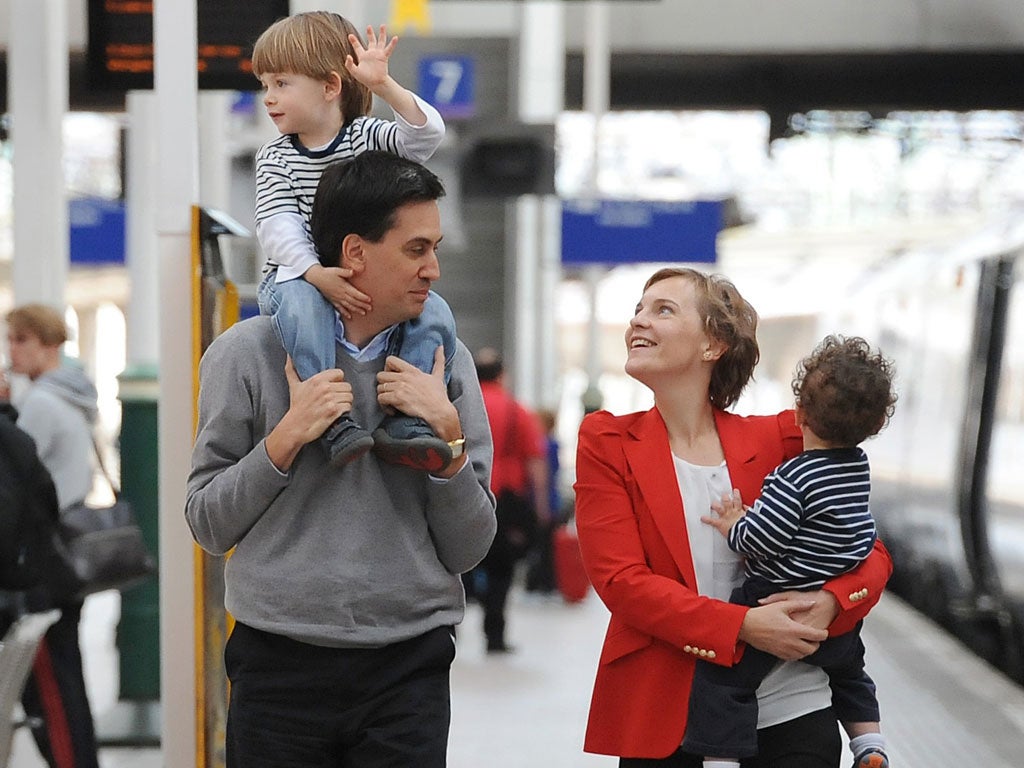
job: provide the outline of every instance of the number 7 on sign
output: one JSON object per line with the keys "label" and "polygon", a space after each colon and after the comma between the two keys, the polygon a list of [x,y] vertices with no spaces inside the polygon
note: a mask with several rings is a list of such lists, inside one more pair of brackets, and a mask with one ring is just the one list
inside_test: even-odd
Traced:
{"label": "number 7 on sign", "polygon": [[474,61],[471,56],[449,55],[422,57],[419,63],[419,93],[432,103],[445,118],[469,118],[475,113],[474,94]]}
{"label": "number 7 on sign", "polygon": [[464,67],[462,61],[457,59],[435,60],[430,65],[430,73],[438,80],[434,92],[434,97],[437,103],[448,104],[452,102],[456,94],[463,75]]}

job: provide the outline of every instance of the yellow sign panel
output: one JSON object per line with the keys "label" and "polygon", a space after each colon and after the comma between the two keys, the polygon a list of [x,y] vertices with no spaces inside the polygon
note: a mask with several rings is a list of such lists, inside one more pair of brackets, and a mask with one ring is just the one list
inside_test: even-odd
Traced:
{"label": "yellow sign panel", "polygon": [[431,23],[429,9],[429,0],[392,0],[390,18],[388,24],[389,32],[396,34],[405,32],[413,29],[420,34],[428,34],[431,29]]}

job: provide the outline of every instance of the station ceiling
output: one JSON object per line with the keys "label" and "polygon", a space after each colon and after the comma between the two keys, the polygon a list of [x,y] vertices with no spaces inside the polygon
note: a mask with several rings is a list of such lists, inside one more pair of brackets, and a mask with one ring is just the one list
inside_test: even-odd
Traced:
{"label": "station ceiling", "polygon": [[[859,109],[883,114],[895,110],[952,110],[999,109],[1024,110],[1024,49],[1003,51],[750,54],[615,53],[611,58],[610,105],[612,109],[759,109],[775,117],[813,109]],[[123,111],[125,93],[92,88],[88,79],[85,52],[73,52],[69,57],[70,109],[84,111]],[[570,109],[582,108],[583,80],[583,55],[571,52],[566,59],[565,105]],[[0,55],[0,109],[5,111],[7,86],[6,55]]]}
{"label": "station ceiling", "polygon": [[[788,115],[813,109],[862,110],[882,115],[895,110],[938,110],[967,111],[983,109],[1024,110],[1024,49],[1003,51],[758,54],[613,54],[611,60],[610,105],[611,109],[758,109],[772,116],[773,134],[778,135]],[[580,54],[569,55],[566,64],[566,107],[582,108],[583,58]]]}

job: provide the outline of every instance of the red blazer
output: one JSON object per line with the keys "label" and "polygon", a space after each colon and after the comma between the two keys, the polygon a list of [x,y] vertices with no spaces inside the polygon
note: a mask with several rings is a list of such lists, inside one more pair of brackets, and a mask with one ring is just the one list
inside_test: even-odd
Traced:
{"label": "red blazer", "polygon": [[[731,665],[738,656],[738,632],[747,608],[698,595],[680,494],[664,421],[656,409],[619,417],[600,411],[585,418],[580,428],[576,472],[576,522],[585,566],[599,596],[610,610],[611,616],[598,666],[585,743],[585,751],[627,757],[664,758],[679,748],[685,730],[690,690],[698,649],[704,649],[715,664]],[[791,410],[772,416],[742,417],[716,410],[715,419],[732,483],[748,504],[759,495],[766,474],[802,449],[801,435]],[[829,631],[836,635],[850,630],[878,600],[893,567],[887,551],[879,542],[874,553],[856,570],[831,581],[825,586],[839,601],[840,613]]]}

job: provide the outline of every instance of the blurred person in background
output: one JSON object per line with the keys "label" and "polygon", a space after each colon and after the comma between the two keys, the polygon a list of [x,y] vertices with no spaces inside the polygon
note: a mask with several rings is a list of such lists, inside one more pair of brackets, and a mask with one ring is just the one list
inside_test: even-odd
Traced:
{"label": "blurred person in background", "polygon": [[556,585],[553,557],[553,543],[552,538],[555,528],[564,523],[559,485],[560,468],[559,453],[560,448],[556,435],[557,414],[551,409],[538,409],[537,416],[544,430],[548,471],[548,504],[549,518],[541,520],[534,545],[527,557],[526,591],[547,595],[555,593]]}
{"label": "blurred person in background", "polygon": [[475,572],[472,584],[484,612],[483,625],[487,653],[508,653],[514,649],[506,642],[506,607],[517,561],[526,555],[536,538],[537,530],[550,519],[547,445],[544,432],[535,414],[514,399],[504,386],[504,367],[501,355],[492,348],[484,347],[474,357],[494,447],[491,489],[496,499],[497,533],[488,553]]}
{"label": "blurred person in background", "polygon": [[751,608],[726,602],[743,577],[743,560],[702,517],[711,517],[711,503],[739,488],[741,498],[754,500],[770,470],[802,450],[802,437],[792,410],[766,416],[741,417],[729,412],[751,377],[759,357],[756,312],[727,279],[687,268],[660,269],[648,280],[626,332],[626,373],[653,391],[654,408],[620,417],[601,411],[586,416],[581,424],[577,456],[576,521],[584,562],[595,589],[611,614],[595,682],[585,743],[586,751],[619,756],[621,768],[700,768],[701,756],[683,751],[694,671],[698,662],[732,666],[748,644],[785,660],[758,686],[758,756],[740,762],[746,768],[838,768],[842,745],[827,676],[821,669],[799,662],[830,635],[849,631],[877,603],[893,565],[880,541],[859,567],[829,581],[818,591],[778,593],[770,603]]}
{"label": "blurred person in background", "polygon": [[[34,440],[40,459],[54,481],[60,510],[84,500],[93,487],[93,427],[97,414],[97,392],[80,366],[62,357],[61,350],[69,335],[61,313],[43,304],[29,304],[17,307],[6,315],[10,372],[28,377],[30,384],[17,402],[17,425]],[[83,601],[60,602],[61,618],[49,628],[40,646],[22,699],[27,715],[41,719],[44,727],[32,729],[37,745],[51,768],[98,768],[95,733],[84,680],[78,632]],[[5,378],[0,378],[0,400],[10,400],[10,387]]]}

